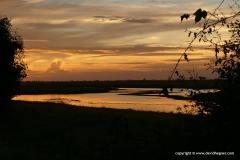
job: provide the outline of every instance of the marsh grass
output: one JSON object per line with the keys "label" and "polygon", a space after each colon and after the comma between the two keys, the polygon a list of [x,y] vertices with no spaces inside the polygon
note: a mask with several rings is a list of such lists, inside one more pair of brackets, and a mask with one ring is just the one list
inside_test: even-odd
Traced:
{"label": "marsh grass", "polygon": [[174,152],[187,151],[205,151],[221,149],[222,146],[216,143],[218,140],[211,125],[210,126],[208,117],[169,113],[144,112],[129,110],[120,110],[116,109],[77,107],[64,104],[58,104],[43,102],[34,102],[14,101],[12,107],[0,116],[0,160],[16,160],[20,159],[37,160],[66,160],[79,159],[83,160],[94,159],[100,160],[117,159],[121,160],[132,159],[132,160],[145,159],[149,160],[154,159],[161,159],[168,157],[176,157]]}

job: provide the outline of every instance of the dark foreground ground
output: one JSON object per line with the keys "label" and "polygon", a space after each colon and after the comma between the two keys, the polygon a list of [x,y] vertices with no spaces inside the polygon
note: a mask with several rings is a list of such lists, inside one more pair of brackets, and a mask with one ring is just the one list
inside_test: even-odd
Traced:
{"label": "dark foreground ground", "polygon": [[[235,138],[233,133],[228,133],[226,126],[214,124],[207,116],[197,116],[168,113],[164,113],[144,112],[128,110],[104,109],[77,107],[61,104],[14,101],[11,108],[1,113],[0,118],[0,160],[92,160],[139,160],[143,159],[147,160],[174,159],[184,158],[193,159],[211,159],[215,158],[219,159],[219,156],[196,156],[176,155],[180,152],[184,153],[191,152],[210,152],[214,151],[223,152],[233,152]],[[236,158],[236,156],[225,156],[220,158],[231,159]]]}

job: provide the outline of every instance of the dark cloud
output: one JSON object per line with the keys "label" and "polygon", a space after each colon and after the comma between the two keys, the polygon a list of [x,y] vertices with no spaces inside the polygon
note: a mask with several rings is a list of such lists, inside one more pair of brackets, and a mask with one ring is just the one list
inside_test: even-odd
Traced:
{"label": "dark cloud", "polygon": [[155,22],[155,20],[147,18],[126,18],[119,16],[93,16],[94,19],[92,20],[98,22],[114,21],[124,22],[131,23],[151,23]]}
{"label": "dark cloud", "polygon": [[152,23],[156,21],[152,19],[145,19],[147,18],[141,19],[137,18],[135,19],[126,19],[125,22],[132,23]]}
{"label": "dark cloud", "polygon": [[[212,60],[214,60],[214,57],[204,57],[206,58],[200,57],[196,57],[192,58],[191,56],[187,56],[189,57],[189,62],[194,62],[195,64],[199,62],[199,63],[203,64],[204,61],[204,65],[206,63],[208,63]],[[176,62],[176,59],[169,59],[167,60],[163,60],[166,62]],[[186,61],[183,57],[181,61],[182,62],[186,62]],[[191,54],[194,55],[196,54]],[[180,57],[180,54],[179,55]]]}

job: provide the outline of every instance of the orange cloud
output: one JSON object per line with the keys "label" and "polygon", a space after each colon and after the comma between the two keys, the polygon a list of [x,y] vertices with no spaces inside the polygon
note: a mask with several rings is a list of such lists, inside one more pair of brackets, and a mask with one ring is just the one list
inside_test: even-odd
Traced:
{"label": "orange cloud", "polygon": [[63,71],[65,70],[61,69],[62,63],[62,61],[56,61],[58,62],[53,62],[51,63],[49,69],[48,67],[47,72],[53,72],[54,73]]}

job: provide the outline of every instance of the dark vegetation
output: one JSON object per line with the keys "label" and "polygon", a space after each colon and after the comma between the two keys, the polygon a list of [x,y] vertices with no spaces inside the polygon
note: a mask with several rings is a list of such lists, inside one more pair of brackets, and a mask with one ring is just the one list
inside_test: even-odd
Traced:
{"label": "dark vegetation", "polygon": [[[216,8],[213,12],[206,12],[205,10],[199,9],[191,16],[188,14],[184,14],[181,19],[195,17],[195,23],[199,23],[199,27],[195,30],[187,30],[189,37],[192,37],[192,40],[189,44],[185,51],[182,55],[180,59],[183,57],[186,61],[190,61],[189,60],[187,52],[193,50],[193,44],[197,39],[199,43],[202,41],[210,46],[209,47],[213,49],[215,53],[215,59],[207,65],[209,69],[218,74],[218,81],[221,82],[220,91],[221,92],[203,94],[205,93],[193,93],[190,97],[196,104],[192,106],[198,109],[200,114],[203,113],[207,113],[213,117],[220,119],[225,122],[228,121],[230,126],[236,124],[231,124],[239,120],[239,116],[240,112],[238,101],[240,96],[240,23],[239,19],[240,13],[239,9],[240,9],[239,1],[232,0],[232,4],[228,4],[230,12],[228,13],[223,12],[221,8],[225,1],[223,0]],[[222,33],[227,30],[229,34],[228,38],[223,37]],[[174,71],[181,77],[182,77],[177,70],[179,60]]]}
{"label": "dark vegetation", "polygon": [[107,92],[110,90],[112,90],[120,88],[158,88],[160,89],[164,87],[169,85],[171,82],[171,87],[176,88],[196,88],[196,87],[200,89],[212,89],[217,87],[216,82],[216,80],[201,80],[197,81],[191,80],[177,81],[172,81],[170,82],[166,80],[129,80],[127,81],[83,81],[61,82],[36,82],[38,81],[30,82],[22,82],[21,85],[21,94],[65,94],[84,93],[88,93]]}
{"label": "dark vegetation", "polygon": [[[185,14],[181,16],[181,20],[194,17],[199,27],[197,29],[187,30],[188,36],[192,38],[187,48],[178,61],[173,73],[176,73],[181,78],[185,78],[181,75],[180,75],[177,68],[182,58],[189,62],[188,52],[193,51],[193,42],[197,41],[198,43],[202,42],[208,44],[211,49],[212,47],[215,59],[206,65],[213,72],[218,74],[218,79],[220,92],[210,93],[193,92],[190,96],[191,99],[195,104],[191,107],[197,109],[200,115],[207,114],[215,126],[212,126],[213,130],[213,134],[218,134],[222,127],[228,134],[225,132],[221,133],[225,135],[225,139],[230,138],[229,142],[236,148],[240,146],[235,142],[240,140],[238,134],[240,118],[240,107],[239,103],[240,91],[240,23],[239,19],[240,13],[240,6],[239,1],[233,0],[228,5],[230,12],[226,13],[221,8],[226,2],[222,0],[213,12],[206,12],[205,10],[199,9],[193,14]],[[227,30],[229,35],[228,39],[221,35]]]}
{"label": "dark vegetation", "polygon": [[[110,160],[114,159],[125,160],[142,159],[147,160],[158,159],[178,159],[182,157],[175,156],[175,152],[194,151],[234,151],[233,147],[234,143],[233,133],[229,133],[226,127],[221,127],[217,126],[210,121],[208,116],[198,116],[168,113],[144,112],[129,110],[103,109],[78,107],[61,104],[14,101],[11,109],[0,116],[0,160],[7,160],[25,159],[32,160],[74,160],[85,159]],[[217,156],[187,156],[182,158],[196,159],[214,158]],[[220,157],[230,159],[235,156],[222,156]]]}
{"label": "dark vegetation", "polygon": [[21,37],[17,32],[13,30],[10,21],[7,17],[1,17],[0,15],[0,72],[1,76],[0,81],[0,110],[6,107],[6,105],[9,105],[10,100],[15,96],[19,94],[20,85],[20,81],[27,76],[25,72],[27,68],[27,65],[23,62],[24,54],[23,42]]}

